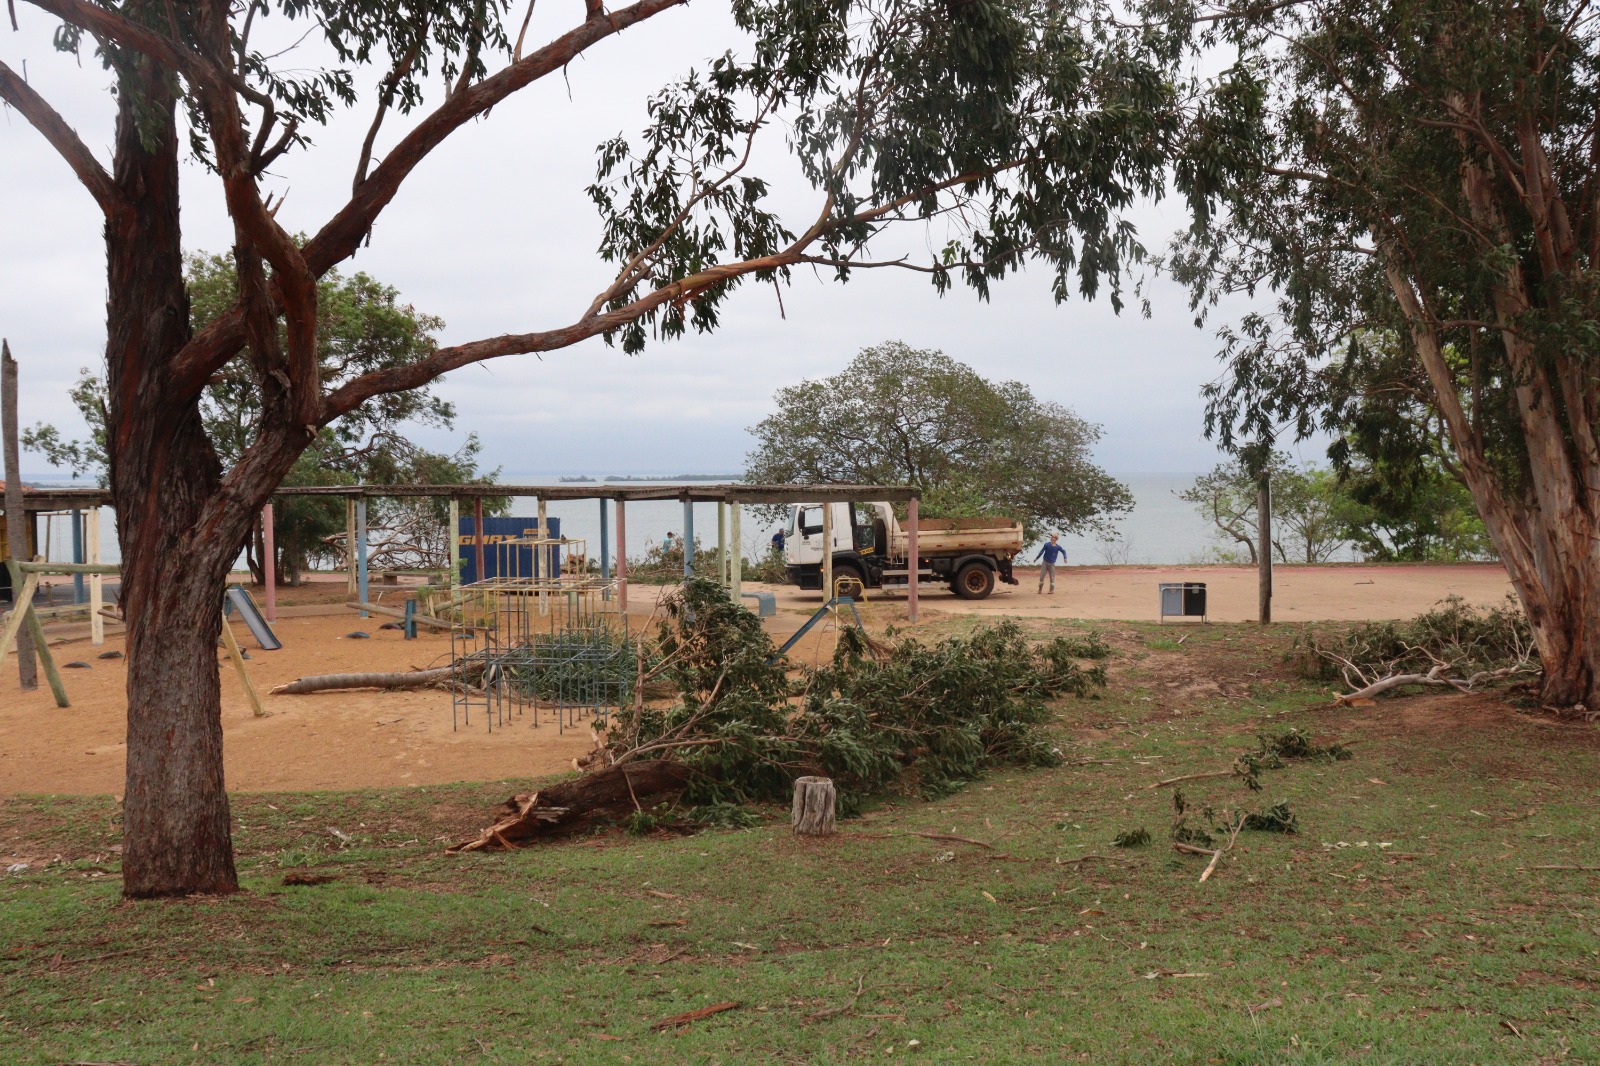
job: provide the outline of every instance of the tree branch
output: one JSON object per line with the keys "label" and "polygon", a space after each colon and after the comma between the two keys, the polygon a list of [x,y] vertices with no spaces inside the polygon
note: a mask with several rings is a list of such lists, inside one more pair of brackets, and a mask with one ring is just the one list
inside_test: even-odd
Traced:
{"label": "tree branch", "polygon": [[62,117],[35,90],[4,62],[0,62],[0,98],[16,108],[45,138],[66,162],[108,216],[121,206],[123,201],[111,177]]}

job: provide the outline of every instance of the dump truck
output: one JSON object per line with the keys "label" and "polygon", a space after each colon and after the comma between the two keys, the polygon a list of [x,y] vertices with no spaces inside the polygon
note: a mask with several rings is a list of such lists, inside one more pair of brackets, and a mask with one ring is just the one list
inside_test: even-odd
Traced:
{"label": "dump truck", "polygon": [[[824,508],[831,508],[831,549],[835,587],[850,579],[867,588],[905,587],[909,582],[909,538],[889,503],[791,504],[784,540],[784,557],[787,580],[802,589],[823,590]],[[1015,586],[1011,560],[1024,546],[1023,524],[1006,518],[921,519],[918,528],[918,583],[948,583],[957,596],[975,601],[989,596],[998,580]]]}

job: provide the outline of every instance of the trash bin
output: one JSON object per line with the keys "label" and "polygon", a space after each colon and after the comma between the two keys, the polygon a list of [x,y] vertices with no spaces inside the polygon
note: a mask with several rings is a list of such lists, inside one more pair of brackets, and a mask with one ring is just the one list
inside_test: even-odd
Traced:
{"label": "trash bin", "polygon": [[1159,620],[1163,621],[1170,616],[1175,617],[1198,618],[1205,622],[1207,611],[1207,588],[1205,583],[1190,582],[1186,583],[1162,583],[1158,584],[1160,613]]}

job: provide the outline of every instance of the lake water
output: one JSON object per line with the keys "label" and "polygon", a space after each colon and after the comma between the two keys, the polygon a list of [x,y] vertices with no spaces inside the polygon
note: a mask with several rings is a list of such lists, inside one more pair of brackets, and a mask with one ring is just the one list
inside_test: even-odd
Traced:
{"label": "lake water", "polygon": [[[1166,565],[1213,561],[1219,543],[1195,507],[1176,496],[1192,482],[1195,474],[1122,474],[1134,497],[1135,508],[1118,522],[1119,540],[1108,543],[1096,537],[1073,534],[1062,537],[1072,564],[1128,563]],[[673,501],[637,501],[627,506],[628,550],[630,557],[641,557],[649,545],[661,543],[667,533],[684,534],[684,505]],[[560,517],[564,535],[588,540],[591,555],[599,556],[599,501],[558,501],[550,503],[548,514]],[[759,521],[748,508],[742,522],[742,541],[747,558],[764,555],[775,525]],[[717,533],[717,505],[697,503],[694,507],[695,532],[703,548],[715,547]],[[72,559],[71,530],[68,520],[58,517],[50,522],[49,558],[61,560]],[[120,561],[111,510],[103,509],[101,519],[102,557],[108,564]],[[505,483],[532,485],[559,485],[557,476],[511,471],[500,476]],[[536,513],[535,500],[515,500],[512,514],[532,518]],[[1038,546],[1031,546],[1023,557],[1030,561],[1037,552]],[[31,484],[71,484],[32,479]],[[614,542],[616,525],[612,518],[610,531]],[[596,481],[594,488],[605,488],[604,481]]]}

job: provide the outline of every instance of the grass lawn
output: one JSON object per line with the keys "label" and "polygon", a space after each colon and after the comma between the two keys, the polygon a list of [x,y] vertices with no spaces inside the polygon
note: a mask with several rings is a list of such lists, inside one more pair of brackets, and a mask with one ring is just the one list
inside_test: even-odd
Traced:
{"label": "grass lawn", "polygon": [[[228,899],[131,905],[118,902],[117,807],[111,798],[17,797],[0,804],[0,851],[29,867],[0,877],[0,1061],[7,1063],[829,1063],[871,1056],[942,1062],[1447,1063],[1600,1062],[1600,853],[1593,841],[1600,777],[1600,727],[1555,723],[1490,697],[1424,696],[1344,710],[1290,675],[1282,660],[1293,630],[1214,625],[1187,632],[1114,622],[1101,629],[1118,650],[1106,698],[1060,704],[1062,768],[995,775],[943,799],[879,804],[823,842],[794,840],[780,811],[761,829],[639,838],[615,834],[501,854],[442,855],[442,843],[470,836],[521,781],[357,793],[236,796],[234,809],[244,893]],[[1191,805],[1259,809],[1284,799],[1299,817],[1299,834],[1244,833],[1204,884],[1205,859],[1171,849],[1171,790],[1146,787],[1161,778],[1224,768],[1261,733],[1296,727],[1351,743],[1355,758],[1263,772],[1260,794],[1229,778],[1184,783]],[[727,1002],[738,1007],[682,1025],[652,1028],[671,1016]],[[1113,835],[1143,825],[1152,843],[1116,849]],[[907,834],[958,834],[992,847]]]}

